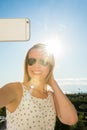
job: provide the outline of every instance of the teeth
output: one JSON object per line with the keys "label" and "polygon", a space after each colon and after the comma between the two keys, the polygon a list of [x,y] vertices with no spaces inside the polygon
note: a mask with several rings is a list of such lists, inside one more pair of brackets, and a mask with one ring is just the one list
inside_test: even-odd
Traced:
{"label": "teeth", "polygon": [[35,71],[32,73],[37,74],[41,74],[41,71]]}

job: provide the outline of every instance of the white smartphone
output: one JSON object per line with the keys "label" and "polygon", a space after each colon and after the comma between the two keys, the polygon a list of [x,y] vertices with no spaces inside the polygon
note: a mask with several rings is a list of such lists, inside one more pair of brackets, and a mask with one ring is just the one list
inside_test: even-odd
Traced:
{"label": "white smartphone", "polygon": [[0,42],[4,42],[13,41],[13,42],[18,41],[26,41],[30,39],[30,20],[27,18],[16,18],[14,19],[0,19]]}

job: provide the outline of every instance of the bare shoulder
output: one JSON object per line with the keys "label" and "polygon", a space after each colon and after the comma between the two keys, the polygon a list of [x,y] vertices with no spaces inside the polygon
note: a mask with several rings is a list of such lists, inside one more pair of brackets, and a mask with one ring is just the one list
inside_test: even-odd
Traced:
{"label": "bare shoulder", "polygon": [[1,89],[1,91],[6,92],[11,92],[11,91],[15,93],[16,91],[21,89],[21,83],[19,82],[10,82],[12,83],[8,83],[4,85]]}
{"label": "bare shoulder", "polygon": [[15,100],[19,99],[19,96],[20,98],[22,94],[22,90],[21,83],[19,82],[15,82],[13,83],[9,83],[5,85],[1,88],[0,89],[0,107],[6,106],[12,102],[17,101]]}

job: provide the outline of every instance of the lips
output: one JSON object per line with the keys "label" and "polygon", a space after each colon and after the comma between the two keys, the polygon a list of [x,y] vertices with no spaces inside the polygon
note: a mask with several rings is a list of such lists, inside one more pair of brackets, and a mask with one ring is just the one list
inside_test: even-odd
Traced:
{"label": "lips", "polygon": [[42,71],[33,71],[34,74],[38,74],[37,75],[42,73]]}

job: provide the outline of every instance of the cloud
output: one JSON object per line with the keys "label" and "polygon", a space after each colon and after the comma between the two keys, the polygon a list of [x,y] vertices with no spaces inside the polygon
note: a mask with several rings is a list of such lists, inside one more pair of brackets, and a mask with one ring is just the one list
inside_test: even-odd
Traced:
{"label": "cloud", "polygon": [[58,84],[65,85],[87,85],[87,78],[66,78],[62,79],[58,79],[56,80],[60,83]]}

